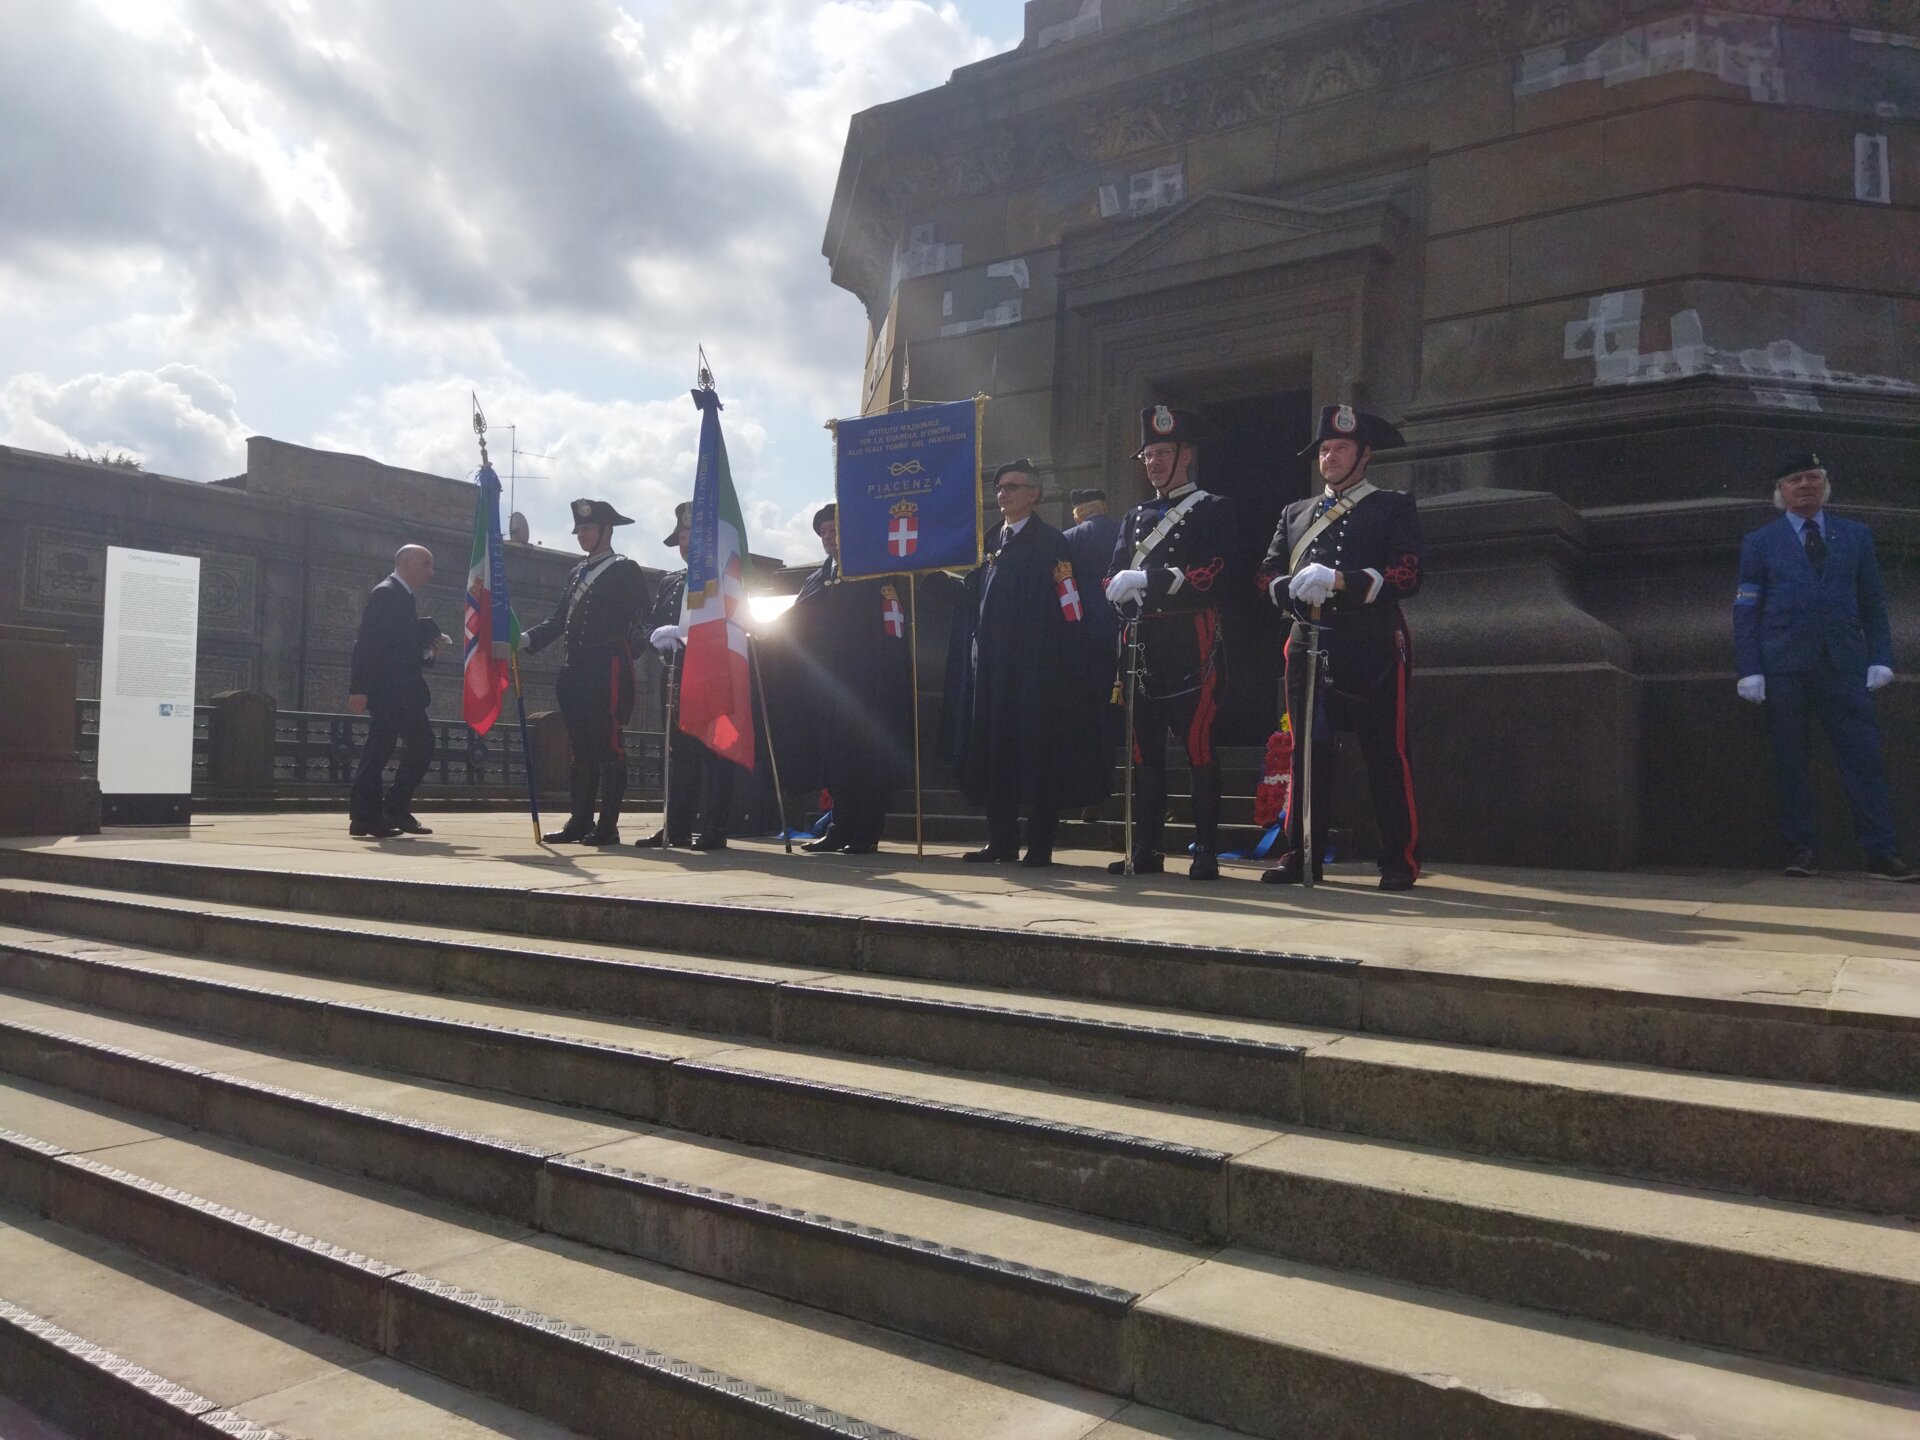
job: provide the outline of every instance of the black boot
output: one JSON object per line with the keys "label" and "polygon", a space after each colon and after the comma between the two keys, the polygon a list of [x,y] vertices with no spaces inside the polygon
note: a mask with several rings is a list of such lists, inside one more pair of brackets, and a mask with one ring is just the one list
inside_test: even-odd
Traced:
{"label": "black boot", "polygon": [[1191,773],[1191,794],[1195,827],[1194,847],[1196,859],[1202,855],[1213,856],[1218,854],[1218,832],[1221,803],[1221,784],[1219,763],[1217,758],[1202,766],[1194,767]]}
{"label": "black boot", "polygon": [[577,758],[572,761],[569,772],[570,800],[570,819],[561,829],[543,835],[543,841],[554,844],[577,843],[592,833],[594,804],[599,780],[598,767],[590,762],[583,762]]}
{"label": "black boot", "polygon": [[627,779],[625,761],[616,759],[605,762],[598,769],[598,778],[600,802],[598,823],[590,833],[582,838],[582,843],[599,846],[620,844],[618,823]]}

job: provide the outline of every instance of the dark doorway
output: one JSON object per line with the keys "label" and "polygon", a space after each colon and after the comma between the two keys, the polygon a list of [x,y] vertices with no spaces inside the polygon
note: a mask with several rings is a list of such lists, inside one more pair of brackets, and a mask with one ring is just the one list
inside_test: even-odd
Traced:
{"label": "dark doorway", "polygon": [[1277,610],[1255,591],[1252,581],[1285,505],[1309,495],[1310,459],[1297,454],[1313,432],[1313,404],[1310,390],[1295,389],[1211,402],[1199,395],[1193,404],[1207,424],[1207,439],[1202,450],[1200,483],[1204,489],[1233,499],[1241,533],[1240,576],[1226,607],[1229,687],[1215,734],[1220,745],[1263,745],[1277,723],[1286,629]]}

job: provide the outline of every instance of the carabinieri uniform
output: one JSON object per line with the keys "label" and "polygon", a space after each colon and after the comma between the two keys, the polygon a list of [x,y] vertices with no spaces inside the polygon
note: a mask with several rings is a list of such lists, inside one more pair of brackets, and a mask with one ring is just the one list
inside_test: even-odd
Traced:
{"label": "carabinieri uniform", "polygon": [[[549,618],[530,628],[524,636],[528,653],[536,653],[556,640],[565,639],[565,658],[555,686],[573,757],[570,773],[571,814],[568,838],[597,838],[594,843],[618,843],[617,827],[627,776],[622,728],[631,717],[634,704],[632,631],[648,602],[645,574],[634,560],[612,552],[587,558],[570,573],[558,607]],[[613,526],[630,523],[606,502],[583,499],[572,502],[576,525]],[[598,824],[592,825],[596,794],[599,800]]]}
{"label": "carabinieri uniform", "polygon": [[[1315,732],[1316,743],[1336,729],[1356,732],[1366,770],[1380,839],[1379,864],[1383,877],[1410,882],[1419,875],[1418,820],[1406,738],[1411,642],[1400,604],[1418,592],[1422,577],[1422,543],[1415,502],[1411,494],[1381,489],[1362,479],[1338,493],[1331,489],[1287,506],[1256,578],[1263,592],[1287,609],[1287,581],[1309,565],[1321,564],[1342,576],[1342,587],[1322,604],[1321,729]],[[1397,431],[1385,422],[1345,406],[1328,406],[1322,420],[1320,439],[1353,439],[1371,449],[1400,443]],[[1287,706],[1294,736],[1304,736],[1307,638],[1305,607],[1294,603],[1295,622],[1286,645]],[[1289,805],[1289,848],[1296,855],[1322,856],[1329,817],[1326,795],[1333,756],[1323,748],[1315,761],[1312,846],[1302,851],[1298,803]],[[1305,745],[1295,743],[1292,796],[1302,796]],[[1300,548],[1309,531],[1330,513],[1334,517]]]}
{"label": "carabinieri uniform", "polygon": [[[1148,588],[1137,612],[1143,655],[1130,742],[1138,768],[1134,852],[1136,868],[1158,870],[1167,799],[1167,746],[1169,734],[1183,746],[1191,769],[1196,857],[1203,871],[1217,854],[1220,805],[1220,765],[1213,746],[1213,729],[1228,681],[1221,605],[1231,585],[1238,525],[1232,501],[1188,484],[1132,507],[1122,521],[1108,571],[1145,570]],[[1191,444],[1192,417],[1157,405],[1142,413],[1143,447],[1160,440]],[[1134,605],[1121,608],[1121,619],[1133,618]],[[1120,682],[1126,684],[1124,651]]]}

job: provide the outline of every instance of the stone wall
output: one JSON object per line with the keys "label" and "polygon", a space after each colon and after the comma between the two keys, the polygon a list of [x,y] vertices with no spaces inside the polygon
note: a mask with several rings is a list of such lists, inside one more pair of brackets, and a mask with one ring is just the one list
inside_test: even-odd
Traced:
{"label": "stone wall", "polygon": [[[105,551],[108,544],[193,555],[202,559],[198,700],[224,690],[250,689],[272,694],[282,710],[341,711],[345,705],[351,648],[366,595],[391,569],[393,552],[404,543],[423,543],[436,554],[437,578],[418,596],[418,607],[457,640],[461,633],[476,489],[469,482],[403,470],[360,457],[252,437],[247,474],[230,480],[202,483],[0,447],[0,574],[19,578],[0,588],[0,622],[60,629],[78,652],[80,694],[98,695]],[[506,562],[516,610],[528,626],[551,612],[577,553],[509,543]],[[529,712],[554,708],[553,680],[562,652],[557,645],[523,663]],[[433,715],[456,719],[461,713],[458,649],[428,671]],[[638,723],[658,724],[657,665],[642,663]]]}
{"label": "stone wall", "polygon": [[[1349,400],[1401,421],[1410,442],[1374,478],[1419,495],[1434,533],[1429,586],[1410,608],[1420,673],[1414,723],[1429,837],[1435,857],[1590,864],[1769,862],[1777,858],[1760,716],[1733,698],[1729,607],[1740,534],[1769,518],[1768,477],[1783,451],[1815,449],[1833,471],[1838,509],[1873,521],[1893,607],[1898,671],[1920,670],[1920,10],[1882,0],[1419,0],[1031,0],[1019,49],[954,71],[950,84],[855,116],[823,247],[834,282],[862,297],[870,323],[864,409],[898,402],[908,353],[916,399],[989,393],[986,454],[1038,460],[1054,519],[1070,486],[1101,484],[1122,504],[1145,493],[1133,453],[1138,406],[1180,403],[1241,434],[1203,456],[1202,481],[1259,515],[1308,490],[1307,466],[1264,434],[1265,467],[1247,458],[1249,406],[1304,417],[1314,405]],[[1907,844],[1920,848],[1920,683],[1904,678],[1879,701]],[[1844,809],[1829,788],[1822,823],[1844,854]],[[1274,637],[1246,616],[1255,655],[1271,671]]]}

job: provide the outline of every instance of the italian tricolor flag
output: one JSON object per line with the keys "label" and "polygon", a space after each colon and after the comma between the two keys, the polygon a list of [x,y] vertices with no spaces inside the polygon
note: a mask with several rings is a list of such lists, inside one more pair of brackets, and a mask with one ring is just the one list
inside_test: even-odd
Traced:
{"label": "italian tricolor flag", "polygon": [[688,570],[681,621],[687,630],[679,707],[679,727],[720,755],[749,770],[754,768],[755,746],[751,704],[749,640],[739,614],[745,605],[748,559],[743,518],[732,481],[719,418],[721,401],[709,385],[691,392],[702,414],[688,552]]}

